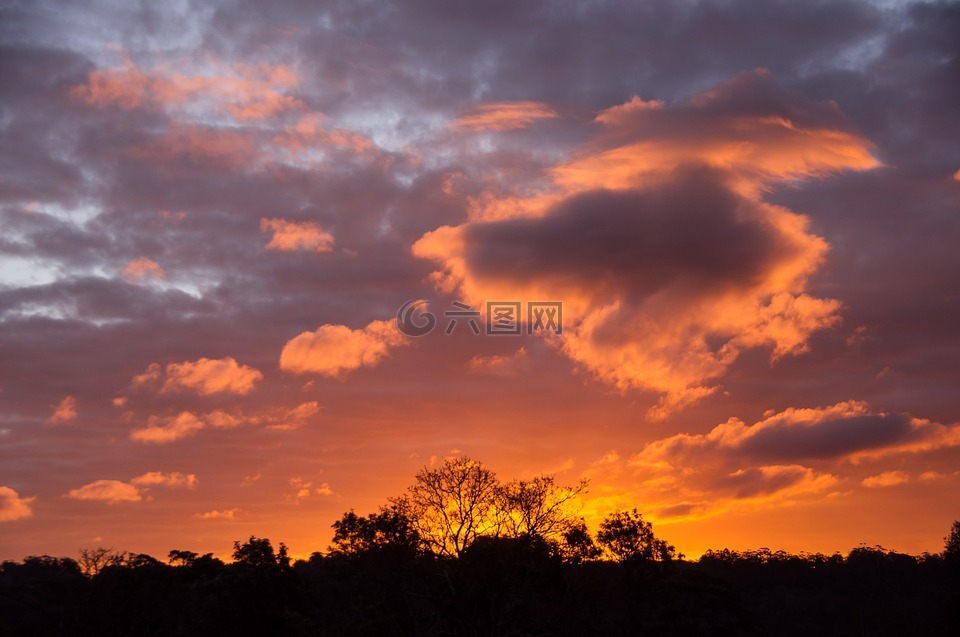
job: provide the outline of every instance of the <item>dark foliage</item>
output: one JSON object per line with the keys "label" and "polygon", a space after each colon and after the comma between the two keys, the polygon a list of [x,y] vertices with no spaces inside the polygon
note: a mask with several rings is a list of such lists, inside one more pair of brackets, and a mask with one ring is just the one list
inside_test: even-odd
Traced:
{"label": "dark foliage", "polygon": [[[953,525],[942,554],[916,557],[864,545],[846,555],[792,554],[780,551],[709,551],[696,562],[685,561],[636,510],[615,512],[602,521],[595,542],[585,524],[562,508],[586,486],[561,487],[548,477],[502,487],[479,463],[462,461],[422,475],[438,488],[398,499],[378,513],[362,516],[350,511],[333,524],[334,538],[327,554],[316,553],[292,564],[285,545],[254,536],[234,543],[233,563],[187,550],[171,550],[165,563],[149,555],[85,548],[77,560],[40,556],[0,564],[0,636],[69,635],[104,637],[170,635],[501,636],[570,635],[876,637],[908,635],[943,636],[960,634],[960,522]],[[444,525],[431,527],[427,522],[444,517]],[[444,506],[459,514],[456,526]],[[489,501],[475,495],[490,492]]]}
{"label": "dark foliage", "polygon": [[237,561],[231,564],[185,551],[171,552],[171,565],[145,555],[131,556],[88,577],[74,560],[41,556],[0,565],[0,635],[530,635],[888,635],[950,635],[951,592],[948,558],[940,555],[915,557],[871,547],[856,548],[846,556],[796,555],[766,550],[744,552],[710,551],[697,562],[649,560],[641,569],[633,561],[567,560],[556,545],[535,535],[479,538],[454,559],[402,548],[375,545],[363,550],[315,555],[288,566],[262,537],[237,544]]}

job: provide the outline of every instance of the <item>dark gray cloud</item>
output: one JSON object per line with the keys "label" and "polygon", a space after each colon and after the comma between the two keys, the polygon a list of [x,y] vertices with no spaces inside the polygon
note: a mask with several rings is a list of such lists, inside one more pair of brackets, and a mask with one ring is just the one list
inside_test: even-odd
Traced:
{"label": "dark gray cloud", "polygon": [[[722,477],[716,481],[716,486],[733,491],[735,498],[748,498],[773,494],[799,484],[809,475],[809,471],[800,466],[782,467],[773,472],[754,467],[737,471]],[[671,511],[674,516],[679,512]]]}
{"label": "dark gray cloud", "polygon": [[868,414],[840,418],[826,419],[811,425],[804,423],[765,427],[746,437],[738,447],[741,452],[758,459],[779,460],[805,460],[842,457],[854,453],[910,442],[914,437],[909,417],[905,415]]}
{"label": "dark gray cloud", "polygon": [[607,298],[612,294],[640,300],[666,287],[688,288],[691,292],[723,294],[733,288],[757,285],[779,259],[796,259],[798,249],[756,210],[756,204],[739,196],[724,185],[723,176],[705,168],[689,167],[677,170],[666,183],[640,191],[595,191],[573,196],[542,217],[470,224],[465,230],[467,264],[479,279],[525,281],[535,278],[562,289],[575,288]]}

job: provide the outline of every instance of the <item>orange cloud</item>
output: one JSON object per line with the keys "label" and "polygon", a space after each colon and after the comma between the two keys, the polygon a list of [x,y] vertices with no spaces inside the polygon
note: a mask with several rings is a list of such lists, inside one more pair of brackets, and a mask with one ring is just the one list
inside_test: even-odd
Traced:
{"label": "orange cloud", "polygon": [[654,521],[670,521],[702,519],[737,511],[761,510],[820,500],[838,495],[835,489],[840,481],[838,476],[794,463],[748,465],[740,466],[706,455],[698,462],[676,468],[657,464],[638,464],[635,460],[623,461],[616,452],[610,452],[583,473],[591,479],[591,491],[585,502],[583,513],[588,520],[598,521],[611,510],[628,508],[641,501]]}
{"label": "orange cloud", "polygon": [[151,416],[146,427],[133,430],[130,435],[131,440],[149,443],[166,443],[175,441],[191,435],[205,426],[203,422],[192,413],[185,411],[161,424],[159,417]]}
{"label": "orange cloud", "polygon": [[898,470],[884,471],[878,475],[870,476],[862,480],[861,484],[868,488],[881,488],[895,486],[904,484],[910,481],[910,476],[907,472]]}
{"label": "orange cloud", "polygon": [[403,345],[408,342],[393,321],[374,320],[364,328],[355,330],[343,325],[325,324],[313,332],[305,332],[287,342],[281,352],[280,369],[294,373],[315,373],[322,376],[337,377],[363,366],[374,366],[387,356],[390,349]]}
{"label": "orange cloud", "polygon": [[294,490],[292,494],[286,497],[289,500],[298,504],[304,499],[313,495],[330,496],[335,494],[329,484],[325,482],[315,487],[313,482],[305,480],[301,476],[296,476],[289,479],[289,484]]}
{"label": "orange cloud", "polygon": [[307,419],[319,412],[321,408],[317,401],[309,401],[299,405],[288,412],[282,417],[269,424],[267,428],[281,430],[289,430],[298,429],[306,423]]}
{"label": "orange cloud", "polygon": [[477,355],[468,361],[468,367],[472,372],[489,374],[501,376],[515,376],[523,370],[528,359],[526,348],[521,347],[510,356],[498,355],[487,356]]}
{"label": "orange cloud", "polygon": [[812,333],[839,324],[840,302],[812,297],[806,291],[808,278],[821,266],[829,246],[810,232],[808,218],[760,199],[772,183],[876,167],[869,142],[844,129],[845,121],[834,105],[811,102],[779,90],[762,70],[746,74],[688,100],[669,105],[637,99],[601,112],[595,119],[601,127],[594,139],[551,170],[552,184],[535,192],[506,197],[488,193],[473,200],[469,223],[428,232],[413,245],[413,254],[441,265],[431,276],[437,288],[480,308],[488,300],[507,298],[562,300],[565,332],[557,342],[562,351],[602,381],[620,389],[652,389],[661,399],[648,415],[659,418],[715,392],[715,382],[747,348],[769,348],[771,361],[805,352]]}
{"label": "orange cloud", "polygon": [[[593,482],[585,513],[588,517],[643,501],[654,519],[674,521],[702,519],[736,511],[785,506],[844,496],[841,485],[853,480],[870,489],[909,483],[911,474],[899,469],[883,471],[865,478],[856,475],[859,464],[867,457],[874,461],[884,457],[960,446],[960,426],[939,425],[905,415],[874,412],[863,402],[849,401],[826,407],[801,409],[792,408],[766,414],[764,418],[749,426],[733,417],[704,434],[678,434],[650,442],[625,460],[614,450],[594,462],[582,474]],[[920,479],[932,481],[943,476],[929,471]]]}
{"label": "orange cloud", "polygon": [[873,145],[858,135],[843,128],[847,124],[833,103],[812,103],[800,95],[786,94],[773,84],[766,70],[759,69],[743,74],[689,99],[664,107],[662,102],[644,102],[635,97],[630,102],[602,111],[595,120],[605,127],[597,139],[583,151],[554,169],[554,180],[568,189],[611,188],[631,188],[644,181],[658,178],[680,163],[694,161],[725,171],[732,187],[745,196],[756,197],[763,193],[770,183],[815,177],[846,170],[867,170],[881,165],[871,154]]}
{"label": "orange cloud", "polygon": [[37,498],[33,497],[25,498],[20,496],[18,492],[6,486],[0,486],[0,522],[7,522],[27,518],[33,515],[32,509],[30,505]]}
{"label": "orange cloud", "polygon": [[802,289],[825,255],[827,243],[806,231],[806,220],[784,209],[745,199],[725,187],[715,171],[681,170],[660,185],[632,191],[596,191],[570,197],[541,216],[472,222],[456,228],[444,227],[425,235],[412,247],[415,255],[440,262],[444,268],[433,275],[439,289],[457,293],[474,307],[482,307],[487,300],[505,298],[562,300],[565,330],[560,343],[562,351],[605,382],[624,390],[632,388],[652,389],[663,396],[655,416],[685,405],[713,391],[705,382],[720,376],[745,348],[771,346],[773,358],[803,352],[810,333],[837,323],[838,302],[810,297]]}
{"label": "orange cloud", "polygon": [[167,473],[159,472],[148,472],[125,482],[112,479],[97,480],[67,493],[65,497],[80,500],[104,501],[109,504],[120,502],[137,502],[143,499],[146,492],[153,486],[163,486],[173,488],[196,488],[198,481],[194,474],[185,474],[178,472]]}
{"label": "orange cloud", "polygon": [[734,417],[718,425],[706,434],[681,434],[650,443],[630,461],[636,466],[668,468],[694,462],[708,455],[778,461],[801,459],[840,459],[856,462],[866,457],[877,458],[899,453],[913,453],[960,445],[960,426],[946,426],[900,414],[874,413],[865,402],[849,401],[822,408],[791,408],[772,414],[749,426]]}
{"label": "orange cloud", "polygon": [[242,512],[239,508],[231,508],[233,509],[221,510],[213,510],[203,513],[199,513],[194,516],[198,519],[205,520],[218,520],[233,521],[237,519]]}
{"label": "orange cloud", "polygon": [[478,106],[473,112],[458,119],[451,124],[451,128],[473,131],[480,131],[484,130],[501,131],[520,129],[525,128],[536,120],[554,118],[559,117],[548,105],[538,102],[522,101],[485,104]]}
{"label": "orange cloud", "polygon": [[162,391],[187,390],[203,395],[223,393],[247,394],[253,390],[256,382],[262,380],[263,376],[260,371],[252,367],[240,364],[230,356],[220,359],[212,359],[202,358],[192,362],[174,363],[167,365],[166,376]]}
{"label": "orange cloud", "polygon": [[103,501],[109,504],[114,504],[120,502],[135,502],[143,500],[139,489],[135,485],[116,480],[104,479],[95,481],[79,488],[69,491],[66,497],[79,500]]}
{"label": "orange cloud", "polygon": [[223,410],[216,410],[207,414],[204,419],[206,423],[215,428],[226,429],[238,427],[244,423],[244,417],[228,413]]}
{"label": "orange cloud", "polygon": [[146,257],[140,257],[127,263],[123,270],[123,276],[128,280],[133,281],[151,277],[159,279],[165,278],[166,274],[165,270],[156,262]]}
{"label": "orange cloud", "polygon": [[162,374],[162,367],[157,363],[151,363],[143,373],[134,376],[131,381],[131,387],[136,388],[144,388],[159,384]]}
{"label": "orange cloud", "polygon": [[[292,430],[303,426],[311,416],[319,413],[321,407],[317,401],[308,401],[289,409],[277,408],[245,415],[238,411],[233,413],[218,409],[202,415],[198,415],[188,411],[184,411],[173,417],[162,418],[157,416],[152,416],[148,418],[146,427],[132,430],[130,439],[142,442],[163,444],[173,442],[193,435],[200,430],[210,427],[217,429],[231,429],[244,425],[262,425],[269,429],[284,430]],[[180,474],[161,475],[149,474],[139,478],[145,480],[162,478],[170,483],[190,479],[193,475],[184,477]]]}
{"label": "orange cloud", "polygon": [[71,422],[77,417],[77,402],[74,396],[66,396],[58,404],[53,407],[54,412],[47,421],[52,424],[61,424]]}
{"label": "orange cloud", "polygon": [[335,239],[332,234],[323,231],[318,224],[311,222],[295,222],[277,218],[270,219],[262,218],[260,223],[261,232],[273,231],[273,236],[265,247],[270,250],[289,251],[304,250],[322,253],[332,251]]}
{"label": "orange cloud", "polygon": [[167,473],[159,472],[148,472],[132,479],[130,482],[135,485],[147,486],[160,485],[170,487],[183,487],[191,489],[195,489],[198,484],[198,480],[194,474],[185,474],[178,472]]}

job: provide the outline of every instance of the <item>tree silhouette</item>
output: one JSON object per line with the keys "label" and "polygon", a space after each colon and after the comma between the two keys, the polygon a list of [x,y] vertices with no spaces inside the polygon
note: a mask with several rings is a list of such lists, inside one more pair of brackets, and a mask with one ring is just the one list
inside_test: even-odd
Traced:
{"label": "tree silhouette", "polygon": [[[491,471],[469,458],[455,458],[421,471],[410,491],[376,513],[361,516],[350,510],[332,525],[335,534],[326,555],[317,552],[290,567],[286,545],[255,536],[234,543],[233,564],[188,550],[170,550],[167,565],[149,555],[102,548],[81,550],[82,562],[44,556],[0,563],[0,635],[160,635],[231,634],[350,635],[776,635],[780,637],[922,635],[960,635],[960,522],[953,523],[942,554],[911,556],[864,544],[845,555],[795,554],[772,549],[707,551],[697,562],[682,561],[636,509],[609,514],[593,538],[584,520],[572,517],[576,498],[586,485],[560,486],[551,476],[501,483]],[[432,529],[437,534],[425,543],[419,528]]]}
{"label": "tree silhouette", "polygon": [[127,557],[126,553],[122,551],[115,551],[110,548],[99,547],[93,549],[85,548],[80,550],[77,562],[83,574],[89,577],[95,576],[109,566],[118,566],[124,564]]}
{"label": "tree silhouette", "polygon": [[954,521],[950,533],[944,539],[945,543],[944,556],[949,563],[955,563],[960,567],[960,520]]}
{"label": "tree silhouette", "polygon": [[432,469],[425,467],[416,474],[415,481],[404,495],[391,500],[395,510],[409,519],[424,545],[436,555],[457,557],[478,537],[484,535],[499,536],[502,522],[497,514],[498,481],[494,473],[479,462],[465,456],[446,459],[439,467]]}
{"label": "tree silhouette", "polygon": [[565,561],[572,564],[579,564],[583,562],[599,558],[602,553],[601,548],[597,546],[589,532],[585,522],[581,519],[578,523],[571,525],[563,534],[563,538],[560,544],[560,553]]}
{"label": "tree silhouette", "polygon": [[386,508],[380,512],[363,517],[358,515],[352,510],[344,514],[341,519],[333,523],[334,535],[329,551],[334,554],[355,555],[376,549],[394,548],[414,553],[418,550],[421,542],[419,534],[409,519],[394,508]]}
{"label": "tree silhouette", "polygon": [[570,509],[573,502],[586,488],[588,480],[581,480],[576,486],[563,486],[556,484],[554,476],[537,476],[530,480],[514,480],[503,485],[499,490],[499,509],[503,515],[505,534],[512,537],[531,535],[560,540],[566,532],[575,526],[578,520]]}
{"label": "tree silhouette", "polygon": [[193,564],[199,556],[196,552],[185,550],[172,549],[168,554],[168,562],[172,565],[176,565],[189,566]]}
{"label": "tree silhouette", "polygon": [[644,520],[636,508],[631,511],[621,511],[608,516],[601,524],[596,539],[606,554],[616,561],[621,562],[638,560],[651,561],[669,561],[675,557],[674,547],[655,537],[651,523]]}
{"label": "tree silhouette", "polygon": [[[344,516],[335,528],[342,532],[335,550],[345,550],[353,541],[363,546],[370,541],[363,536],[372,533],[377,538],[377,526],[387,526],[379,532],[381,541],[392,533],[394,542],[407,542],[414,534],[424,549],[439,556],[456,557],[480,537],[540,537],[556,548],[562,544],[565,533],[578,524],[574,503],[588,485],[585,479],[572,486],[558,485],[553,476],[547,475],[501,483],[493,472],[480,462],[465,456],[448,458],[438,467],[425,467],[418,472],[414,482],[403,495],[390,499],[390,506],[379,515],[389,512],[389,518]],[[399,525],[401,519],[408,520],[410,528]]]}
{"label": "tree silhouette", "polygon": [[272,567],[289,568],[290,564],[287,548],[282,541],[279,545],[279,550],[275,554],[271,541],[266,538],[258,538],[251,535],[248,541],[242,544],[238,541],[234,542],[233,558],[236,563],[256,567]]}

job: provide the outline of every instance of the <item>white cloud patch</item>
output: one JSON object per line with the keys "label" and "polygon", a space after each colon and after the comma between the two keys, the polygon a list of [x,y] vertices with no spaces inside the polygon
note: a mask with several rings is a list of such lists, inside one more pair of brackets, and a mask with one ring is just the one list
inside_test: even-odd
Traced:
{"label": "white cloud patch", "polygon": [[265,247],[269,250],[288,251],[296,251],[301,250],[321,253],[332,251],[335,243],[333,235],[323,230],[319,224],[312,222],[295,222],[280,218],[263,218],[260,222],[260,228],[262,232],[273,232],[272,237]]}

